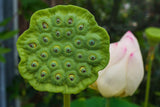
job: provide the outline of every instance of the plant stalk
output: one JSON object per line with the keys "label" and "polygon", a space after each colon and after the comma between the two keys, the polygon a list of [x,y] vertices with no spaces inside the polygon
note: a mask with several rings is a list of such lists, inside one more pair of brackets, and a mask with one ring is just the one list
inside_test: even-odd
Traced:
{"label": "plant stalk", "polygon": [[148,107],[149,95],[150,88],[151,74],[152,64],[154,57],[155,47],[153,46],[151,46],[149,50],[148,56],[147,59],[146,69],[147,73],[147,80],[146,85],[145,98],[144,107]]}
{"label": "plant stalk", "polygon": [[63,97],[64,107],[70,107],[70,94],[64,94]]}
{"label": "plant stalk", "polygon": [[110,98],[106,98],[106,107],[110,107]]}

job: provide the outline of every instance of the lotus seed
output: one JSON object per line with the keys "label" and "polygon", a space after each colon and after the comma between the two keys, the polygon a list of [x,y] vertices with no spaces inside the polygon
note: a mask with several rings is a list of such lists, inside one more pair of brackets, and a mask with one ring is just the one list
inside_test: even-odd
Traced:
{"label": "lotus seed", "polygon": [[66,50],[67,53],[70,53],[71,52],[71,48],[69,47],[67,47]]}
{"label": "lotus seed", "polygon": [[36,62],[34,62],[30,65],[33,67],[36,67],[37,66]]}
{"label": "lotus seed", "polygon": [[56,36],[59,37],[60,36],[60,32],[58,31],[56,31]]}
{"label": "lotus seed", "polygon": [[56,75],[56,79],[59,80],[61,76],[59,73],[57,74]]}
{"label": "lotus seed", "polygon": [[81,41],[79,40],[77,40],[77,45],[80,45],[81,43]]}
{"label": "lotus seed", "polygon": [[56,53],[60,52],[59,51],[59,48],[58,47],[54,47],[53,51]]}
{"label": "lotus seed", "polygon": [[60,19],[58,17],[56,21],[57,23],[58,25],[60,23]]}
{"label": "lotus seed", "polygon": [[43,37],[43,41],[46,42],[48,42],[48,38],[47,37]]}
{"label": "lotus seed", "polygon": [[36,48],[36,44],[34,43],[32,43],[28,45],[32,48]]}
{"label": "lotus seed", "polygon": [[33,48],[34,47],[33,44],[29,44],[29,46]]}
{"label": "lotus seed", "polygon": [[68,24],[72,24],[72,19],[71,17],[68,21]]}
{"label": "lotus seed", "polygon": [[71,67],[71,64],[69,63],[66,64],[67,67]]}
{"label": "lotus seed", "polygon": [[45,58],[43,57],[46,57],[46,53],[42,53],[41,56],[41,57]]}
{"label": "lotus seed", "polygon": [[78,55],[78,58],[82,58],[82,55]]}
{"label": "lotus seed", "polygon": [[72,82],[74,79],[74,75],[70,74],[72,75],[69,75],[69,78]]}
{"label": "lotus seed", "polygon": [[68,31],[67,34],[67,36],[70,36],[71,35],[71,31]]}
{"label": "lotus seed", "polygon": [[48,73],[46,71],[42,71],[41,73],[41,77],[43,77]]}
{"label": "lotus seed", "polygon": [[86,72],[85,66],[84,68],[83,65],[80,69],[81,72],[84,73]]}
{"label": "lotus seed", "polygon": [[51,65],[53,67],[57,66],[55,65],[57,64],[53,62]]}
{"label": "lotus seed", "polygon": [[96,58],[93,54],[90,58],[91,60],[95,60]]}
{"label": "lotus seed", "polygon": [[89,43],[92,47],[95,43],[95,41],[94,40],[90,40]]}
{"label": "lotus seed", "polygon": [[42,25],[44,29],[48,28],[48,24],[44,22],[43,21]]}
{"label": "lotus seed", "polygon": [[83,30],[84,26],[82,25],[80,25],[79,28],[79,30]]}

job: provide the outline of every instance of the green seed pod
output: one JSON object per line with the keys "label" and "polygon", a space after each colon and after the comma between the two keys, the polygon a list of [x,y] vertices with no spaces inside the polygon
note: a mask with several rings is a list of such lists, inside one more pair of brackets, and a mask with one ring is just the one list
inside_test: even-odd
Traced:
{"label": "green seed pod", "polygon": [[153,45],[154,45],[160,42],[160,28],[152,27],[150,27],[146,29],[145,32],[148,39],[152,46]]}
{"label": "green seed pod", "polygon": [[61,93],[66,94],[76,94],[85,89],[89,85],[96,81],[98,75],[98,71],[104,69],[108,63],[109,59],[109,38],[108,34],[104,28],[98,26],[93,16],[90,12],[83,8],[71,5],[59,5],[52,8],[43,9],[36,12],[32,15],[29,29],[24,32],[19,38],[17,42],[17,48],[20,58],[21,58],[19,66],[18,66],[20,74],[38,91],[44,91]]}

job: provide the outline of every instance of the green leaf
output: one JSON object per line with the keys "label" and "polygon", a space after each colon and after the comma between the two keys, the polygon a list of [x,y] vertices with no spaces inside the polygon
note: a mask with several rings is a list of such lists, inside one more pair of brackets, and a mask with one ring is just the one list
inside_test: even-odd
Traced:
{"label": "green leaf", "polygon": [[0,21],[0,26],[5,26],[7,23],[8,25],[8,23],[11,19],[11,17],[4,19],[1,23]]}
{"label": "green leaf", "polygon": [[86,100],[85,104],[86,102],[86,107],[105,107],[105,103],[106,99],[104,98],[98,97],[95,97],[91,98],[87,100]]}
{"label": "green leaf", "polygon": [[110,107],[140,107],[138,105],[134,104],[122,99],[118,98],[111,98],[109,101]]}
{"label": "green leaf", "polygon": [[0,62],[6,63],[4,62],[6,62],[5,58],[1,55],[0,56]]}
{"label": "green leaf", "polygon": [[12,38],[14,36],[16,36],[14,35],[18,33],[18,30],[14,30],[12,31],[7,32],[3,33],[5,32],[1,33],[0,34],[0,39],[4,40]]}
{"label": "green leaf", "polygon": [[86,99],[88,100],[82,99],[75,100],[71,103],[71,107],[105,107],[105,105],[106,101],[105,103],[106,99],[105,98],[97,97],[92,97],[94,98]]}
{"label": "green leaf", "polygon": [[10,52],[12,50],[9,48],[4,48],[0,47],[0,54],[4,54]]}
{"label": "green leaf", "polygon": [[71,107],[87,107],[85,103],[85,99],[77,99],[79,100],[75,100],[71,102]]}
{"label": "green leaf", "polygon": [[71,107],[106,107],[107,102],[105,101],[109,101],[108,104],[109,102],[109,107],[140,107],[138,105],[131,103],[123,99],[117,98],[111,98],[108,100],[104,99],[106,98],[98,97],[92,97],[94,98],[86,99],[88,100],[82,99],[75,100],[71,102]]}

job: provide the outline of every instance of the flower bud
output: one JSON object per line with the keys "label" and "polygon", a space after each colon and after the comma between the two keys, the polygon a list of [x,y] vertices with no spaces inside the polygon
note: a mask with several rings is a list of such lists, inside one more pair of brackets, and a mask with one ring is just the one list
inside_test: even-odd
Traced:
{"label": "flower bud", "polygon": [[110,59],[109,63],[106,67],[106,68],[100,71],[99,72],[99,76],[97,80],[94,84],[91,85],[91,87],[98,90],[104,97],[121,96],[121,97],[130,96],[135,92],[143,78],[144,74],[144,70],[142,58],[139,46],[137,40],[134,36],[129,30],[121,39],[119,42],[114,43],[110,44]]}

